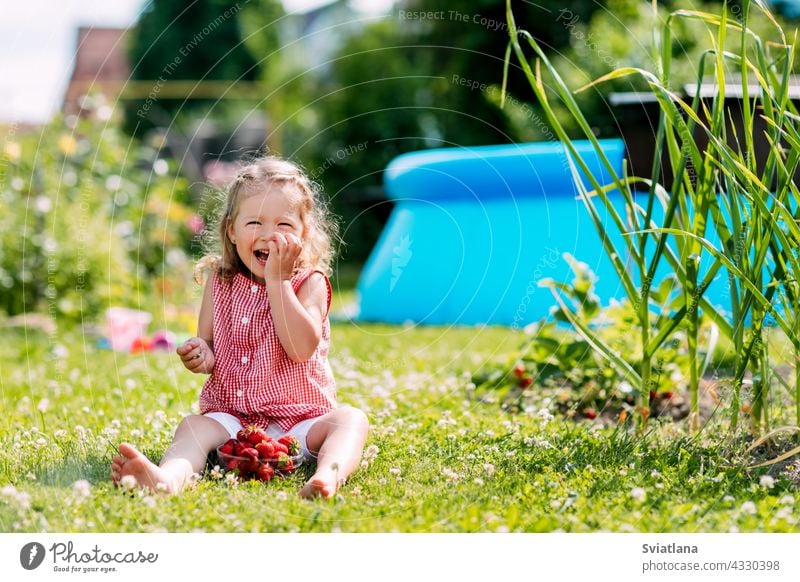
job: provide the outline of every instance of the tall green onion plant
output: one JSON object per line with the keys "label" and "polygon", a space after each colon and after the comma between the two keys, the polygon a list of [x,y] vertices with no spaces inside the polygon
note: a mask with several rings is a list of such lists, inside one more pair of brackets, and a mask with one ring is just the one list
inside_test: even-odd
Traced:
{"label": "tall green onion plant", "polygon": [[[772,376],[764,329],[765,321],[781,329],[792,343],[795,363],[800,362],[800,325],[796,308],[800,293],[800,227],[798,223],[798,189],[793,179],[800,160],[800,116],[789,98],[789,81],[794,59],[794,41],[788,43],[779,25],[759,1],[754,5],[772,23],[778,42],[764,42],[748,25],[753,2],[743,0],[740,21],[729,20],[726,5],[720,15],[691,10],[676,10],[659,25],[655,0],[653,30],[655,71],[623,66],[583,87],[579,92],[613,79],[636,75],[644,79],[657,99],[660,110],[652,172],[646,177],[619,175],[610,163],[572,94],[538,42],[527,32],[517,28],[510,0],[506,0],[510,39],[505,58],[504,91],[512,52],[517,58],[543,111],[568,154],[576,187],[593,221],[627,297],[638,313],[640,357],[637,361],[615,352],[562,300],[563,284],[547,281],[564,315],[589,344],[620,370],[638,388],[640,427],[646,426],[654,356],[682,324],[687,331],[689,354],[690,427],[699,429],[699,385],[708,357],[700,358],[701,314],[732,341],[735,351],[731,394],[731,430],[736,433],[742,401],[742,387],[749,371],[753,381],[751,426],[757,433],[770,430],[770,389]],[[680,19],[703,22],[711,32],[708,46],[698,62],[695,94],[685,99],[671,87],[672,28]],[[613,179],[601,185],[578,153],[561,122],[551,99],[557,99],[572,117]],[[683,291],[683,300],[674,312],[651,312],[651,289],[658,285],[656,270],[666,261]],[[715,277],[728,274],[730,309],[711,305],[703,295]],[[763,168],[756,164],[753,129],[758,118],[766,122],[769,154]],[[735,82],[742,99],[743,133],[736,134],[725,100]],[[665,153],[673,176],[671,193],[664,188],[660,161]],[[800,426],[800,374],[796,373],[793,396],[796,423]],[[701,92],[709,75],[717,89],[710,101]],[[624,235],[623,249],[612,242],[611,227]],[[617,195],[624,201],[624,212],[619,212],[612,203]],[[604,208],[614,224],[606,226],[600,218]],[[730,81],[729,69],[741,71],[737,81]],[[633,195],[635,186],[647,186],[646,194]],[[592,190],[584,189],[581,173],[589,180]],[[711,244],[708,233],[715,233],[720,244]],[[523,43],[533,50],[534,58],[526,56]]]}

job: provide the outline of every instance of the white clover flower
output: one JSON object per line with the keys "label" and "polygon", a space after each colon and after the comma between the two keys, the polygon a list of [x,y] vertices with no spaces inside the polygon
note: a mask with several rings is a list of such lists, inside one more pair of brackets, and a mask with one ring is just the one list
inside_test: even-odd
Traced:
{"label": "white clover flower", "polygon": [[768,489],[771,489],[775,484],[775,480],[772,476],[768,475],[762,475],[759,481],[759,485]]}
{"label": "white clover flower", "polygon": [[486,474],[486,475],[490,477],[494,475],[495,471],[495,467],[493,464],[489,463],[484,463],[483,465],[483,469]]}
{"label": "white clover flower", "polygon": [[26,492],[18,492],[16,496],[15,500],[20,509],[25,510],[30,509],[30,495]]}
{"label": "white clover flower", "polygon": [[755,515],[757,512],[757,507],[753,501],[747,501],[743,503],[740,509],[741,513],[751,515]]}
{"label": "white clover flower", "polygon": [[398,467],[393,467],[389,469],[389,472],[393,475],[399,476],[401,473],[401,469]]}
{"label": "white clover flower", "polygon": [[233,486],[239,485],[238,484],[239,480],[236,474],[232,472],[228,472],[225,476],[226,481],[228,485]]}
{"label": "white clover flower", "polygon": [[137,483],[136,478],[131,475],[125,475],[120,479],[120,484],[124,490],[129,491],[135,488]]}
{"label": "white clover flower", "polygon": [[778,519],[786,520],[787,521],[791,520],[792,516],[792,511],[790,507],[786,507],[784,506],[776,512],[775,517]]}
{"label": "white clover flower", "polygon": [[449,481],[454,482],[458,481],[462,477],[458,473],[446,467],[442,469],[441,474],[449,480]]}
{"label": "white clover flower", "polygon": [[151,508],[156,506],[156,499],[153,497],[148,495],[142,499],[143,504]]}
{"label": "white clover flower", "polygon": [[369,445],[363,454],[363,459],[368,463],[376,458],[380,450],[376,445]]}
{"label": "white clover flower", "polygon": [[784,505],[790,505],[794,504],[795,501],[793,496],[788,494],[783,496],[779,499],[778,503]]}
{"label": "white clover flower", "polygon": [[88,497],[91,495],[91,487],[90,483],[86,480],[79,480],[73,483],[73,490],[81,500]]}
{"label": "white clover flower", "polygon": [[37,405],[37,409],[41,412],[44,413],[46,412],[48,408],[50,403],[48,398],[42,398]]}
{"label": "white clover flower", "polygon": [[223,473],[219,465],[215,465],[211,471],[210,474],[211,478],[217,480],[222,479],[223,475]]}
{"label": "white clover flower", "polygon": [[645,489],[638,487],[631,490],[630,494],[633,499],[640,502],[645,502],[647,495]]}
{"label": "white clover flower", "polygon": [[38,212],[43,214],[49,212],[52,208],[52,203],[51,199],[46,196],[40,196],[35,199],[35,206]]}

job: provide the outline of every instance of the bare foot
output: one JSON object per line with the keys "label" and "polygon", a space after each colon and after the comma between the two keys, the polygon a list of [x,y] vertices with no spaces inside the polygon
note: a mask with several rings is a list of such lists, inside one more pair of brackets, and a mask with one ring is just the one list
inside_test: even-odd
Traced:
{"label": "bare foot", "polygon": [[338,477],[338,465],[334,464],[324,468],[318,466],[315,473],[304,486],[300,492],[300,496],[309,499],[316,497],[329,498],[335,494],[340,484]]}
{"label": "bare foot", "polygon": [[127,475],[134,478],[137,486],[160,492],[175,493],[178,489],[177,483],[174,476],[152,462],[143,454],[129,444],[121,443],[119,447],[120,456],[115,456],[112,460],[112,481],[118,486]]}

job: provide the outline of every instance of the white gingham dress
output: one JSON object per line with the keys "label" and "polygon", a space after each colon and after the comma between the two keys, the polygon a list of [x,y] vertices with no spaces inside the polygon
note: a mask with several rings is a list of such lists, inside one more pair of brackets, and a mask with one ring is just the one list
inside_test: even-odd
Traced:
{"label": "white gingham dress", "polygon": [[[302,420],[318,417],[336,408],[335,382],[327,359],[330,339],[330,324],[326,313],[318,348],[306,362],[298,363],[291,360],[281,345],[275,328],[265,285],[237,273],[230,283],[224,283],[217,275],[213,274],[213,299],[214,311],[213,332],[214,368],[200,395],[200,413],[223,412],[236,416],[245,426],[253,424],[265,429],[271,421],[277,423],[285,432]],[[290,281],[295,293],[315,270],[308,269],[294,275]],[[328,309],[331,301],[331,285],[325,276],[328,293]]]}

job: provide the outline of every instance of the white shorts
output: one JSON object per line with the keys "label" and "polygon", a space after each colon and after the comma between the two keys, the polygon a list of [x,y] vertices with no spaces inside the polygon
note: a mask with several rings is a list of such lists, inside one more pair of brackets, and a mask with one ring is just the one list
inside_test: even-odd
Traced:
{"label": "white shorts", "polygon": [[[277,439],[286,434],[296,436],[301,446],[301,451],[305,460],[316,460],[316,454],[310,452],[307,446],[306,440],[309,429],[319,418],[312,418],[301,421],[293,426],[287,431],[283,431],[277,423],[271,422],[265,431],[270,438]],[[229,433],[231,437],[235,439],[237,434],[243,427],[238,418],[230,414],[222,412],[210,412],[202,415],[213,419],[220,423]]]}

